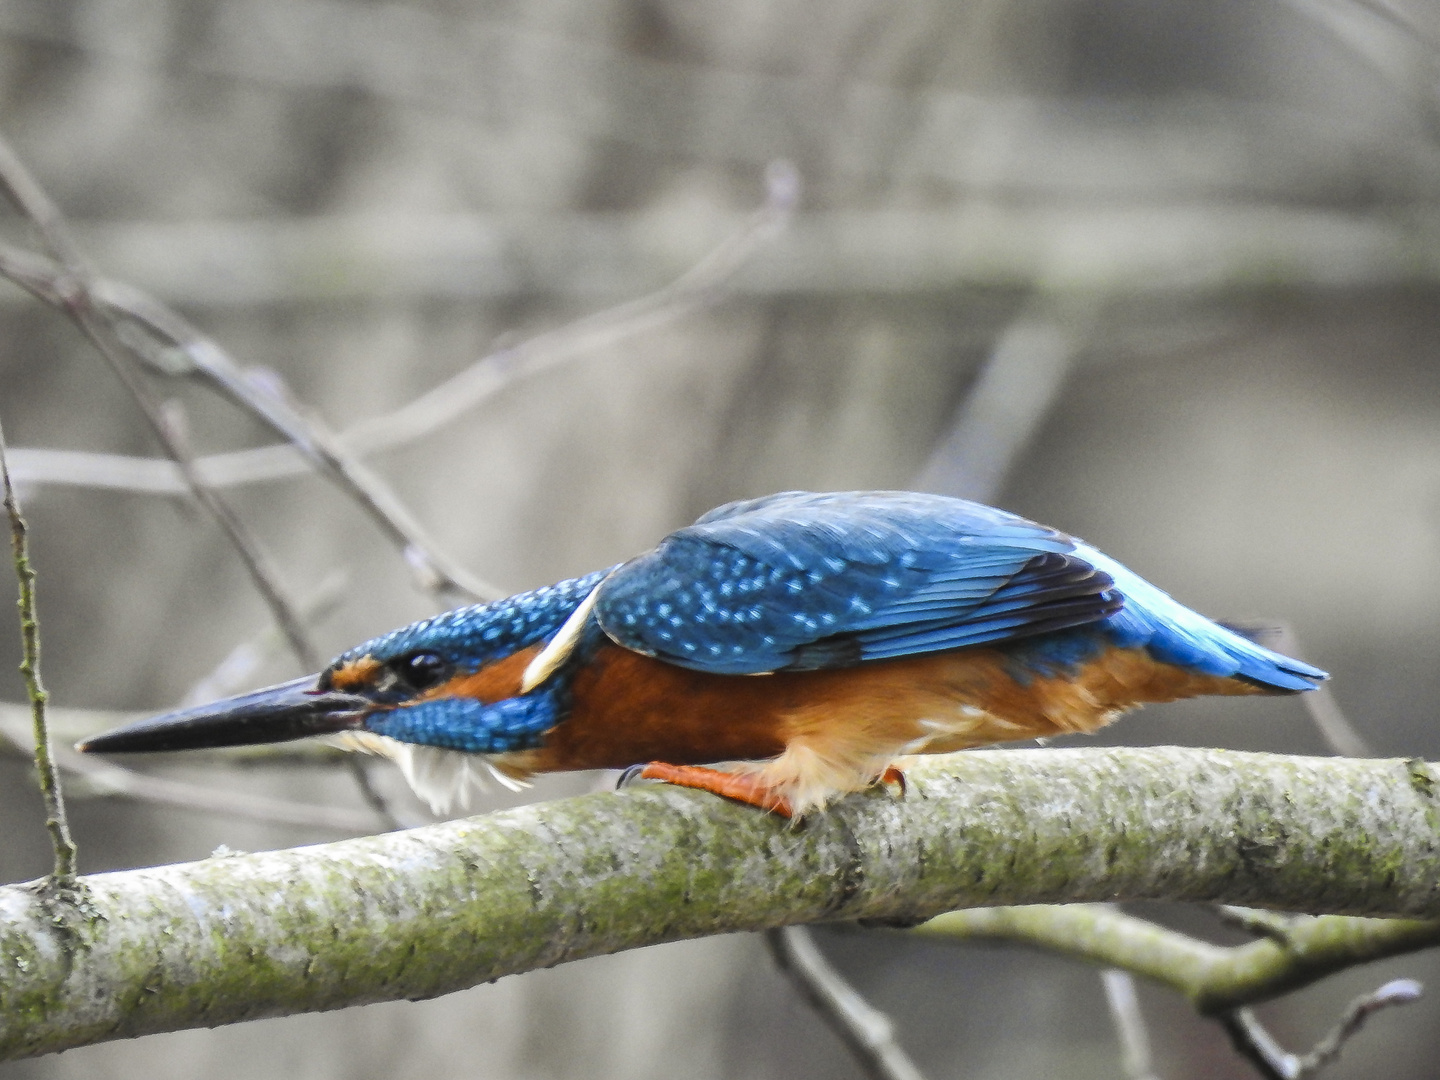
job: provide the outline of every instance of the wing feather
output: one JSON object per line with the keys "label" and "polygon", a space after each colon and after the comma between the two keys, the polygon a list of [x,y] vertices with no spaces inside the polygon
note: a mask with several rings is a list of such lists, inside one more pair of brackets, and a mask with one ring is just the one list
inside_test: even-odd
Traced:
{"label": "wing feather", "polygon": [[789,668],[821,668],[981,644],[992,644],[1105,619],[1123,606],[1110,576],[1076,554],[1076,542],[1064,534],[999,510],[956,499],[900,492],[812,493],[792,492],[718,508],[614,572],[601,588],[595,614],[606,633],[620,645],[697,670],[730,674],[753,674]]}

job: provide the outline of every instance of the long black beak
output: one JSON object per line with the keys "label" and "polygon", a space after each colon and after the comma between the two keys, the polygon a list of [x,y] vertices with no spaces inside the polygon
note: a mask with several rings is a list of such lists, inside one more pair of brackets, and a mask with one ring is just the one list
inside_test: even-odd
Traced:
{"label": "long black beak", "polygon": [[373,702],[359,695],[316,690],[317,676],[307,677],[198,707],[189,708],[131,723],[80,742],[75,749],[89,753],[150,752],[223,747],[286,741],[317,734],[334,733],[359,726]]}

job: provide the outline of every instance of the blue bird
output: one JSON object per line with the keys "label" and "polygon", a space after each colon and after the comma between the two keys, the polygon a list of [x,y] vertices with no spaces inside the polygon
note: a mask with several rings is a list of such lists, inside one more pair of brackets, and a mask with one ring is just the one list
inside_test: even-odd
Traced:
{"label": "blue bird", "polygon": [[999,742],[1095,730],[1136,705],[1202,695],[1285,694],[1313,689],[1328,675],[1194,612],[1083,541],[998,509],[962,500],[908,492],[786,493],[720,506],[627,563],[488,604],[457,609],[380,636],[340,655],[320,675],[132,724],[81,743],[87,752],[151,751],[268,742],[321,734],[397,759],[413,784],[437,802],[463,792],[476,764],[511,784],[540,772],[640,766],[647,777],[712,791],[787,816],[823,806],[829,799],[896,775],[897,759]]}

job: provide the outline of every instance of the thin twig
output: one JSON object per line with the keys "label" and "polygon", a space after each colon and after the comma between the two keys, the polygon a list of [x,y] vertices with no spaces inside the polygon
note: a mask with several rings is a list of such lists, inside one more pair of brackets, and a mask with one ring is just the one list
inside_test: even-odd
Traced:
{"label": "thin twig", "polygon": [[54,852],[54,880],[66,887],[75,881],[77,850],[69,831],[60,777],[53,755],[46,714],[48,695],[42,683],[40,669],[40,639],[35,594],[35,573],[29,559],[27,526],[14,492],[5,455],[4,431],[0,429],[0,475],[3,479],[4,505],[9,520],[15,572],[19,583],[19,609],[23,659],[20,665],[31,707],[35,761],[39,785],[46,811],[46,825]]}
{"label": "thin twig", "polygon": [[1213,1016],[1280,997],[1346,968],[1440,944],[1440,920],[1306,916],[1295,920],[1284,943],[1267,937],[1230,948],[1214,945],[1100,904],[1070,904],[1063,906],[1034,905],[977,909],[945,913],[908,933],[962,940],[1004,940],[1049,949],[1108,967],[1118,967],[1155,980],[1181,993],[1202,1015]]}
{"label": "thin twig", "polygon": [[1413,1003],[1419,1000],[1423,992],[1423,985],[1418,981],[1407,977],[1388,982],[1369,994],[1359,996],[1351,1002],[1335,1027],[1308,1053],[1300,1058],[1298,1075],[1303,1076],[1320,1068],[1336,1059],[1346,1042],[1362,1028],[1370,1015],[1385,1008]]}
{"label": "thin twig", "polygon": [[648,295],[580,319],[490,355],[395,412],[354,426],[345,437],[376,448],[386,448],[410,441],[443,426],[514,381],[591,352],[596,349],[672,321],[715,302],[727,284],[759,247],[773,239],[789,224],[799,199],[800,179],[791,163],[775,160],[766,170],[767,195],[764,204],[736,234],[732,235],[673,282]]}
{"label": "thin twig", "polygon": [[345,764],[363,801],[393,829],[398,830],[410,827],[408,823],[399,816],[384,795],[375,785],[366,760],[362,755],[353,753],[348,756]]}
{"label": "thin twig", "polygon": [[1112,1021],[1119,1037],[1122,1051],[1122,1067],[1127,1080],[1157,1080],[1148,1032],[1140,1007],[1133,975],[1127,971],[1112,968],[1102,971],[1101,977]]}
{"label": "thin twig", "polygon": [[92,343],[133,398],[168,457],[180,471],[192,496],[208,511],[225,532],[302,665],[311,670],[318,666],[318,656],[308,641],[279,583],[279,576],[239,516],[196,472],[193,461],[166,422],[163,408],[133,368],[125,346],[101,310],[92,292],[93,275],[71,239],[61,214],[4,139],[0,137],[0,189],[37,230],[46,249],[63,272],[54,285],[60,307]]}
{"label": "thin twig", "polygon": [[1044,298],[1033,300],[998,338],[951,424],[912,485],[917,489],[990,502],[997,496],[1012,466],[1030,442],[1059,397],[1094,315],[1094,304],[1086,304],[1072,312],[1058,312]]}
{"label": "thin twig", "polygon": [[[333,437],[335,447],[350,458],[396,448],[432,434],[518,380],[678,319],[715,301],[742,265],[789,224],[798,200],[799,181],[792,167],[779,161],[768,168],[766,203],[737,231],[676,280],[650,294],[540,334],[508,348],[487,355],[438,386],[391,413],[362,422]],[[193,463],[197,473],[212,487],[302,476],[311,466],[290,443],[204,457]],[[89,475],[101,487],[158,493],[185,493],[184,480],[167,461],[52,451],[55,463],[90,464]],[[0,273],[44,301],[59,304],[56,268],[47,260],[12,246],[0,244]],[[138,319],[125,297],[136,295],[117,283],[96,281],[93,290],[97,300]]]}
{"label": "thin twig", "polygon": [[[183,707],[208,703],[253,686],[254,672],[286,646],[283,636],[273,624],[254,636],[239,643],[210,671],[191,686],[179,703]],[[350,576],[343,571],[336,571],[324,577],[314,590],[299,599],[296,606],[298,615],[308,627],[333,611],[344,597]]]}
{"label": "thin twig", "polygon": [[1217,1018],[1237,1052],[1252,1064],[1265,1080],[1295,1080],[1293,1069],[1294,1057],[1284,1050],[1261,1024],[1249,1008],[1241,1008]]}
{"label": "thin twig", "polygon": [[923,1075],[895,1040],[893,1025],[888,1017],[868,1004],[827,961],[814,942],[808,929],[801,925],[768,930],[763,936],[777,965],[789,978],[796,989],[844,1042],[868,1076],[876,1080],[923,1080]]}
{"label": "thin twig", "polygon": [[1234,905],[1218,905],[1215,912],[1222,922],[1275,942],[1282,946],[1288,946],[1298,925],[1302,924],[1306,917],[1265,910]]}
{"label": "thin twig", "polygon": [[243,370],[219,345],[170,308],[140,290],[119,282],[101,281],[95,285],[95,297],[105,307],[126,317],[168,347],[162,354],[139,348],[135,353],[165,375],[195,375],[205,380],[233,403],[253,415],[299,450],[321,474],[357,502],[380,528],[405,553],[422,586],[431,591],[457,593],[475,600],[501,598],[506,591],[478,578],[438,550],[419,522],[382,478],[347,450],[321,420],[294,401],[277,378],[258,379]]}
{"label": "thin twig", "polygon": [[141,801],[226,817],[240,817],[266,823],[324,829],[347,834],[365,835],[375,831],[375,817],[371,812],[344,807],[301,803],[204,784],[194,784],[144,773],[72,751],[63,747],[56,747],[56,761],[67,771],[83,777],[97,794],[118,795]]}
{"label": "thin twig", "polygon": [[1344,1046],[1363,1026],[1371,1014],[1388,1007],[1413,1003],[1419,999],[1423,991],[1421,984],[1414,979],[1397,979],[1383,985],[1374,991],[1356,998],[1348,1005],[1339,1022],[1305,1055],[1296,1055],[1285,1050],[1248,1007],[1239,1008],[1218,1018],[1238,1052],[1253,1064],[1266,1080],[1302,1080],[1337,1059]]}
{"label": "thin twig", "polygon": [[[1375,757],[1373,750],[1346,716],[1336,700],[1329,684],[1325,683],[1310,691],[1299,695],[1308,715],[1333,753],[1349,757]],[[1303,656],[1305,651],[1298,635],[1288,623],[1280,622],[1276,627],[1276,649],[1292,656]]]}

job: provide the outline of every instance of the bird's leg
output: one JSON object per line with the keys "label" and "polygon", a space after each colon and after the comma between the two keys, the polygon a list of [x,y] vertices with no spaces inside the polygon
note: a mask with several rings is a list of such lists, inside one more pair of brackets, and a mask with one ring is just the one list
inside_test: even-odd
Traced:
{"label": "bird's leg", "polygon": [[896,766],[890,764],[876,779],[875,784],[894,784],[898,786],[900,795],[904,796],[907,792],[908,787],[906,777],[903,771]]}
{"label": "bird's leg", "polygon": [[658,780],[675,785],[704,790],[766,810],[787,818],[792,817],[792,808],[788,799],[763,783],[756,774],[734,773],[698,766],[680,766],[659,762],[650,762],[641,769],[639,775],[644,778]]}

